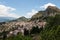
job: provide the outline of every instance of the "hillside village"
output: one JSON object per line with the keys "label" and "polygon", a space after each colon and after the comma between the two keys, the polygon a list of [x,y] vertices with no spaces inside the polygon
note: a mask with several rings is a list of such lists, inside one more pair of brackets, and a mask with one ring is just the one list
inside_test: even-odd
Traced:
{"label": "hillside village", "polygon": [[42,22],[35,22],[37,23],[33,22],[27,22],[21,21],[23,22],[14,22],[3,24],[1,25],[3,25],[7,28],[5,29],[5,28],[1,30],[0,31],[1,32],[5,30],[5,31],[6,31],[10,30],[9,34],[6,36],[12,35],[12,34],[16,35],[20,32],[21,32],[23,36],[24,34],[24,29],[31,30],[34,25],[34,27],[38,26],[40,28],[45,26],[46,22],[40,21]]}

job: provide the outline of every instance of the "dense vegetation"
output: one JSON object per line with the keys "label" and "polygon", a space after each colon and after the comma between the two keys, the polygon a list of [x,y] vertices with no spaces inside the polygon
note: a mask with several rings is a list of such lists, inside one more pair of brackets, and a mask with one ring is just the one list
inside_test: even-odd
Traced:
{"label": "dense vegetation", "polygon": [[32,40],[30,36],[23,36],[20,34],[16,35],[18,36],[13,36],[9,38],[6,39],[8,40]]}
{"label": "dense vegetation", "polygon": [[48,19],[48,23],[46,27],[44,28],[40,34],[42,40],[60,40],[60,15],[56,15],[55,17],[49,17]]}

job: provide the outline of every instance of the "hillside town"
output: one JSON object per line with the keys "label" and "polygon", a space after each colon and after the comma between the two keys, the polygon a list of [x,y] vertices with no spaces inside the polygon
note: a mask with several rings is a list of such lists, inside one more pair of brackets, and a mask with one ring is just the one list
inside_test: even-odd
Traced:
{"label": "hillside town", "polygon": [[[36,23],[33,21],[34,22],[30,21],[32,22],[27,22],[21,21],[23,22],[12,22],[8,23],[8,22],[4,24],[1,24],[5,27],[2,29],[0,29],[0,32],[3,32],[5,29],[5,31],[9,31],[7,35],[7,37],[10,37],[12,35],[17,35],[18,33],[22,33],[23,36],[24,34],[24,29],[31,30],[33,26],[34,27],[38,26],[38,28],[44,27],[46,24],[46,22],[40,21],[41,22],[36,22]],[[1,34],[0,38],[2,36]]]}

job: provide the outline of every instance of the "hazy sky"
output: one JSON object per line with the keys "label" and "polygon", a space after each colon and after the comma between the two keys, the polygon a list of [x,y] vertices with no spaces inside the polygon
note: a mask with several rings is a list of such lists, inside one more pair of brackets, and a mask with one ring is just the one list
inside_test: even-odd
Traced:
{"label": "hazy sky", "polygon": [[50,5],[53,6],[57,6],[59,9],[60,5],[60,0],[0,0],[0,17],[12,17],[17,18],[23,16],[27,17],[28,18],[35,14],[36,13],[40,10],[48,8],[46,7]]}

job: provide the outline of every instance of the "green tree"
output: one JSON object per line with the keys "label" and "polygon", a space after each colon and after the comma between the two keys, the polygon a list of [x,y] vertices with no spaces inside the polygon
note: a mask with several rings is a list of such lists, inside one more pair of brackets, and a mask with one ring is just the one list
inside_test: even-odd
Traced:
{"label": "green tree", "polygon": [[40,28],[39,30],[38,26],[34,27],[32,27],[31,31],[30,29],[30,34],[36,34],[40,32]]}
{"label": "green tree", "polygon": [[25,29],[24,30],[24,34],[25,36],[29,35],[29,30]]}

